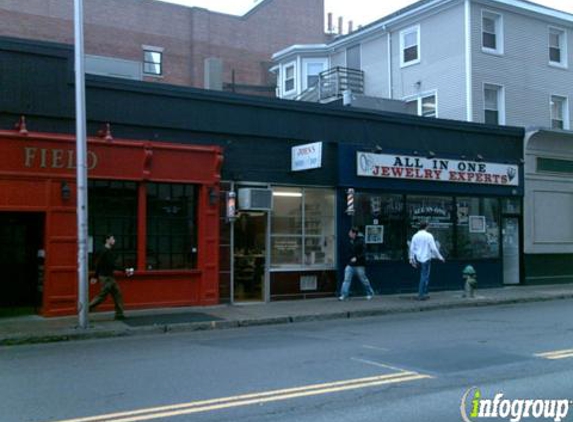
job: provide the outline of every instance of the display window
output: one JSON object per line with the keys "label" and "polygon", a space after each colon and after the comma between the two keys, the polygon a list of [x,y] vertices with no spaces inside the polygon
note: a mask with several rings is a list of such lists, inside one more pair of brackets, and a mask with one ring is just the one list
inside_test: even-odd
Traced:
{"label": "display window", "polygon": [[196,214],[197,202],[196,186],[184,184],[149,183],[146,185],[147,199],[147,243],[146,264],[147,270],[160,269],[192,269],[197,267],[197,219]]}
{"label": "display window", "polygon": [[499,202],[497,199],[485,198],[457,198],[457,243],[458,257],[471,259],[484,258],[496,258],[500,255]]}
{"label": "display window", "polygon": [[408,228],[407,232],[408,240],[416,233],[421,222],[428,222],[430,228],[441,254],[446,258],[453,256],[454,248],[453,242],[454,236],[454,220],[453,215],[454,203],[452,197],[415,196],[407,196],[407,206],[406,204],[408,223]]}
{"label": "display window", "polygon": [[365,192],[355,192],[355,213],[352,219],[352,225],[357,226],[364,235],[366,247],[366,258],[368,262],[395,261],[407,259],[410,238],[416,233],[421,222],[429,222],[429,230],[434,237],[442,255],[448,259],[487,259],[500,257],[500,214],[500,198],[485,198],[388,194]]}
{"label": "display window", "polygon": [[189,184],[149,183],[145,184],[146,202],[138,205],[138,189],[140,185],[135,182],[98,180],[90,180],[88,185],[89,193],[89,224],[88,231],[93,243],[91,258],[91,265],[93,269],[93,260],[102,245],[107,234],[113,234],[116,240],[115,251],[118,257],[118,266],[137,268],[137,256],[138,232],[137,218],[139,205],[146,207],[147,222],[146,227],[146,270],[158,270],[193,269],[197,267],[197,187]]}
{"label": "display window", "polygon": [[137,183],[124,181],[88,180],[88,193],[89,197],[88,206],[88,231],[91,239],[92,249],[95,253],[90,254],[90,262],[92,269],[94,264],[93,260],[97,253],[103,246],[107,234],[113,234],[116,240],[115,249],[118,259],[118,265],[125,268],[137,266]]}
{"label": "display window", "polygon": [[313,188],[296,188],[274,187],[273,192],[273,207],[271,215],[271,267],[276,268],[333,268],[335,264],[335,194],[333,190]]}
{"label": "display window", "polygon": [[357,193],[355,200],[356,213],[352,224],[359,227],[363,230],[365,236],[366,252],[366,257],[367,261],[401,260],[403,256],[405,235],[404,218],[404,195]]}

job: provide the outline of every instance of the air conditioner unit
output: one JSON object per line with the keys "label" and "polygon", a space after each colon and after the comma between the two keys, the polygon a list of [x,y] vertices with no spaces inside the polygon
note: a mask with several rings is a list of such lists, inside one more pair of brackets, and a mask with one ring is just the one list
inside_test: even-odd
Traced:
{"label": "air conditioner unit", "polygon": [[254,188],[242,188],[238,190],[238,206],[240,210],[272,210],[272,189]]}

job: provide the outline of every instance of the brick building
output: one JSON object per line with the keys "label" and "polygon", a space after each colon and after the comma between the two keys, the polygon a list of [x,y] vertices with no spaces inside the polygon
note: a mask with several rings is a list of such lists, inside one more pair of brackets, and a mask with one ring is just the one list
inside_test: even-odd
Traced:
{"label": "brick building", "polygon": [[[177,5],[155,0],[99,0],[84,2],[86,69],[88,73],[196,87],[274,96],[275,80],[269,71],[272,53],[294,44],[324,42],[324,0],[263,0],[242,17],[214,12],[201,8]],[[21,38],[73,44],[73,0],[0,0],[0,35]]]}

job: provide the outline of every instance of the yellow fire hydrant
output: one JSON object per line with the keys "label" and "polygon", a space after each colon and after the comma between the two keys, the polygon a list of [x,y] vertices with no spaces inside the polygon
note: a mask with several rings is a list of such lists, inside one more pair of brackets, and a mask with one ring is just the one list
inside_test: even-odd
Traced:
{"label": "yellow fire hydrant", "polygon": [[467,297],[472,298],[474,297],[475,291],[477,288],[477,274],[475,270],[472,265],[467,265],[462,272],[463,279],[465,280],[464,293],[463,297]]}

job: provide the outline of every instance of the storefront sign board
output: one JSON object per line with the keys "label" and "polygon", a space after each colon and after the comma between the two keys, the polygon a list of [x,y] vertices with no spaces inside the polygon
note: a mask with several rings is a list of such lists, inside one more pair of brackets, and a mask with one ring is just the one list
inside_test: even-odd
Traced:
{"label": "storefront sign board", "polygon": [[517,165],[486,162],[464,161],[439,158],[425,158],[425,157],[357,152],[357,176],[430,181],[450,182],[480,184],[510,186],[519,186],[519,170]]}
{"label": "storefront sign board", "polygon": [[317,143],[305,144],[292,147],[291,152],[291,171],[298,171],[321,168],[322,164],[322,142],[315,142]]}

